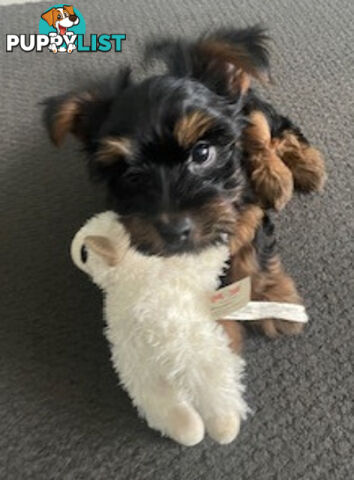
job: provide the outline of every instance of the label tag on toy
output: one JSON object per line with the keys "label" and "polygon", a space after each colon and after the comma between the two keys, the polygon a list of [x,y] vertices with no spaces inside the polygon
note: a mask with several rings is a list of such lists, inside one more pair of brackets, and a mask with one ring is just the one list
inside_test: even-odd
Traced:
{"label": "label tag on toy", "polygon": [[251,295],[251,281],[250,276],[246,278],[220,289],[213,293],[210,298],[211,302],[211,311],[214,319],[219,319],[239,321],[249,321],[260,320],[266,318],[275,318],[295,322],[305,323],[309,321],[304,305],[278,302],[250,301]]}
{"label": "label tag on toy", "polygon": [[227,313],[223,318],[228,320],[247,321],[258,320],[266,318],[275,318],[295,322],[305,323],[308,322],[308,317],[304,305],[286,303],[276,302],[250,301],[247,305],[236,311]]}
{"label": "label tag on toy", "polygon": [[250,300],[251,288],[251,281],[249,276],[239,281],[218,290],[211,295],[211,309],[213,318],[218,319],[225,318],[237,311],[246,306]]}

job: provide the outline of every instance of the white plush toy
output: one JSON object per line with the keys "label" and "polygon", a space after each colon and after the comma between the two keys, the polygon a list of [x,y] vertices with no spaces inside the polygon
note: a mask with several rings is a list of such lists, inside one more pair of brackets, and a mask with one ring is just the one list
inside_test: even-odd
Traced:
{"label": "white plush toy", "polygon": [[238,433],[241,419],[245,418],[248,408],[242,397],[243,387],[240,381],[245,362],[229,349],[227,337],[222,328],[212,318],[210,310],[210,294],[218,287],[218,280],[228,257],[228,248],[224,245],[211,246],[198,253],[163,257],[142,255],[131,246],[128,233],[113,212],[105,212],[90,219],[76,235],[72,243],[71,252],[74,263],[82,270],[91,276],[93,280],[105,293],[105,320],[107,324],[105,332],[111,346],[113,364],[133,402],[150,426],[186,446],[195,445],[203,439],[205,430],[218,442],[224,444],[231,442]]}

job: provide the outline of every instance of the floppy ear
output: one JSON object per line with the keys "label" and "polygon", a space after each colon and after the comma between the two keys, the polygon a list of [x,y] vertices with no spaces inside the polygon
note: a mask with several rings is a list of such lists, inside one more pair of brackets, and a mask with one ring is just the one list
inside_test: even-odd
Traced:
{"label": "floppy ear", "polygon": [[157,57],[163,59],[167,65],[171,74],[178,76],[188,76],[196,79],[205,84],[212,90],[221,95],[235,96],[244,94],[249,88],[252,77],[264,82],[270,79],[269,57],[267,47],[268,38],[263,27],[255,26],[241,30],[224,29],[204,36],[197,41],[192,43],[181,41],[162,40],[149,45],[146,52],[148,57]]}
{"label": "floppy ear", "polygon": [[52,9],[48,11],[41,15],[41,18],[46,21],[49,25],[50,26],[54,26],[53,11],[57,9],[53,8]]}
{"label": "floppy ear", "polygon": [[97,147],[97,142],[98,134],[102,125],[108,117],[112,103],[116,95],[127,87],[130,83],[130,67],[125,67],[113,81],[107,81],[93,87],[81,93],[73,92],[63,95],[49,98],[44,101],[45,108],[43,118],[51,139],[55,145],[59,146],[63,141],[67,134],[71,133],[81,140],[89,151],[94,151]]}
{"label": "floppy ear", "polygon": [[75,13],[74,14],[74,10],[73,6],[69,5],[64,5],[63,8],[65,10],[70,14],[68,15],[74,15]]}
{"label": "floppy ear", "polygon": [[113,244],[107,237],[103,236],[94,235],[90,235],[84,238],[84,245],[101,257],[105,262],[109,266],[115,266],[118,260],[117,257],[117,253],[115,248]]}

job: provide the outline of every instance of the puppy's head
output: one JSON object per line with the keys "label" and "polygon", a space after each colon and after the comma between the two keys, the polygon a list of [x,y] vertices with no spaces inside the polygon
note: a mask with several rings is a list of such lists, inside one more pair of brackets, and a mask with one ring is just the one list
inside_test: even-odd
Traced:
{"label": "puppy's head", "polygon": [[79,94],[74,93],[47,100],[45,117],[53,142],[59,145],[69,132],[77,136],[88,153],[91,172],[107,184],[115,209],[130,232],[133,243],[148,252],[165,254],[194,250],[217,241],[224,234],[232,233],[237,213],[249,194],[246,176],[241,165],[242,155],[238,145],[245,121],[241,112],[252,78],[266,79],[268,72],[268,56],[264,45],[265,37],[263,30],[256,27],[240,31],[222,31],[193,43],[164,41],[151,45],[147,54],[160,57],[167,63],[168,70],[166,74],[149,78],[140,83],[131,82],[129,70],[122,71],[113,86],[108,83]]}

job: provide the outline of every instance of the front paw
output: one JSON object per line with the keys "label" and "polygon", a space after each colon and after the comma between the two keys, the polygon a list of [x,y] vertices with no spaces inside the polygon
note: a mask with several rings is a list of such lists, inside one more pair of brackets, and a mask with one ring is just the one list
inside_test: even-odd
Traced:
{"label": "front paw", "polygon": [[322,191],[327,178],[324,159],[320,151],[313,147],[300,141],[294,134],[287,132],[277,146],[277,152],[287,166],[292,172],[294,179],[295,188],[305,192],[309,192],[313,191],[318,192]]}
{"label": "front paw", "polygon": [[303,331],[305,324],[300,322],[281,320],[280,319],[268,318],[269,319],[260,320],[251,322],[251,326],[270,338],[274,338],[278,337],[282,335],[298,335]]}
{"label": "front paw", "polygon": [[274,208],[278,211],[285,207],[285,206],[290,200],[293,194],[294,184],[293,175],[289,169],[274,152],[269,152],[268,158],[265,157],[262,163],[251,172],[251,180],[254,186],[256,193],[264,204],[266,208],[270,207]]}

